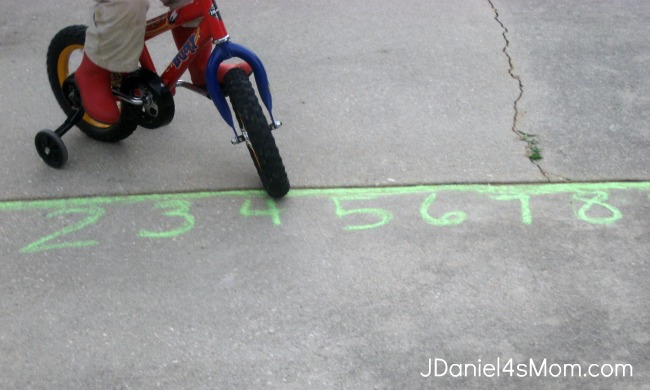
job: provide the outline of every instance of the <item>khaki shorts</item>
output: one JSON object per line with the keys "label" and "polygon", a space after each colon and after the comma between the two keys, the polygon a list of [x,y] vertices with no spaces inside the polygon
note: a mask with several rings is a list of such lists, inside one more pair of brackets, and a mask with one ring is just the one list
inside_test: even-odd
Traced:
{"label": "khaki shorts", "polygon": [[[113,72],[131,72],[138,68],[138,61],[144,45],[144,38],[147,12],[149,8],[149,0],[93,0],[97,3],[93,6],[86,36],[85,51],[89,58],[97,65]],[[192,0],[161,0],[164,5],[174,8],[184,5]]]}

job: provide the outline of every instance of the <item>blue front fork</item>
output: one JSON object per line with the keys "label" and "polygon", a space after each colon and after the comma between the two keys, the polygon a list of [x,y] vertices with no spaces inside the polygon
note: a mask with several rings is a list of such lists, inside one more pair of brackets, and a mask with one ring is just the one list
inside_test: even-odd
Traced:
{"label": "blue front fork", "polygon": [[220,64],[226,60],[233,58],[240,58],[249,64],[252,68],[260,97],[270,116],[272,126],[277,125],[272,113],[272,99],[267,75],[264,67],[260,59],[255,53],[243,46],[229,41],[225,41],[215,46],[208,62],[206,78],[207,86],[210,97],[213,101],[224,121],[232,128],[237,138],[239,137],[233,121],[232,113],[217,79],[217,73]]}

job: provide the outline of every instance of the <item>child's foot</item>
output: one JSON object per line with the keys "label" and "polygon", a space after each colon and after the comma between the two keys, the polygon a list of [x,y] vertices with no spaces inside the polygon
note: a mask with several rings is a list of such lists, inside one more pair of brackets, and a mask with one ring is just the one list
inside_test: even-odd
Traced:
{"label": "child's foot", "polygon": [[108,124],[113,124],[119,122],[120,118],[120,112],[111,90],[111,72],[98,66],[94,63],[85,54],[81,63],[75,74],[75,80],[80,92],[83,106],[86,112],[94,119],[100,122]]}
{"label": "child's foot", "polygon": [[[205,87],[206,83],[205,74],[206,74],[207,64],[211,54],[212,46],[210,45],[206,45],[197,52],[194,60],[189,67],[190,76],[193,84],[200,87]],[[177,47],[180,50],[190,37],[195,30],[194,28],[186,27],[178,27],[172,30],[172,34]]]}

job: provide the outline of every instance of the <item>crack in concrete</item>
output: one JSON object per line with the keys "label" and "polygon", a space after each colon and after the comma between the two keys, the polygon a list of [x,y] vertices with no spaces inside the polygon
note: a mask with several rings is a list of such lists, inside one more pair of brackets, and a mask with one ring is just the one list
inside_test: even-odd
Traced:
{"label": "crack in concrete", "polygon": [[536,135],[521,131],[518,126],[521,113],[519,105],[524,95],[524,85],[521,77],[515,73],[515,69],[513,59],[508,50],[510,46],[510,41],[507,35],[509,31],[505,24],[501,21],[499,12],[492,0],[487,0],[495,15],[495,20],[503,30],[502,35],[505,43],[502,51],[507,58],[509,67],[508,72],[511,78],[518,83],[519,93],[513,104],[514,113],[511,131],[518,135],[520,140],[526,142],[527,155],[529,159],[538,169],[548,182],[551,182],[551,175],[544,170],[537,161],[542,158],[541,151]]}

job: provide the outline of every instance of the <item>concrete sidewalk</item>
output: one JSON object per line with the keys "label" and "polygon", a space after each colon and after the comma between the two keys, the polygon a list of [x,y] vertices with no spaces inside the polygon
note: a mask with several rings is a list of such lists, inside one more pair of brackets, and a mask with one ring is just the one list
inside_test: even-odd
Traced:
{"label": "concrete sidewalk", "polygon": [[[39,129],[56,127],[65,119],[50,93],[44,64],[48,41],[62,27],[83,22],[87,10],[70,0],[53,3],[37,0],[16,9],[0,4],[0,84],[5,142],[0,149],[0,389],[221,388],[499,388],[650,389],[650,298],[648,260],[650,256],[649,88],[650,51],[647,2],[478,1],[324,2],[270,5],[251,0],[219,4],[233,40],[255,50],[263,60],[271,78],[276,117],[286,123],[275,135],[294,189],[280,202],[265,197],[246,149],[229,145],[230,134],[210,102],[183,90],[176,95],[177,116],[171,125],[155,131],[140,129],[119,144],[100,144],[73,130],[64,137],[71,158],[64,170],[52,170],[41,161],[32,144]],[[171,39],[158,39],[150,47],[160,68],[175,52]],[[543,159],[530,161],[531,148],[538,148]],[[152,2],[151,15],[165,11],[157,2]],[[459,363],[470,371],[456,376]]]}

